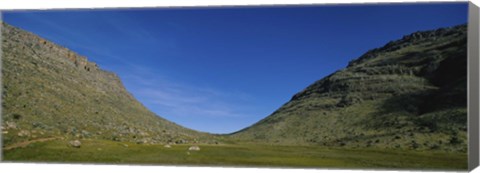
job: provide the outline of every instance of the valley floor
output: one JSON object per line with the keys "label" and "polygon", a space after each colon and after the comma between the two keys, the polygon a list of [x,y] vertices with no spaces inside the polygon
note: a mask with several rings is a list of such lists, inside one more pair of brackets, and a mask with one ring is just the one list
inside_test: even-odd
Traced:
{"label": "valley floor", "polygon": [[283,146],[239,144],[199,145],[200,151],[189,151],[188,148],[193,145],[171,145],[171,148],[167,148],[162,145],[146,145],[130,143],[99,140],[83,140],[80,148],[69,147],[66,140],[57,139],[53,140],[31,143],[25,147],[3,150],[3,160],[11,162],[46,162],[69,163],[104,163],[111,164],[176,165],[223,166],[234,166],[277,167],[330,168],[348,168],[403,169],[444,170],[467,170],[467,155],[460,153],[433,152],[427,151],[384,150],[374,149],[350,149],[304,146]]}

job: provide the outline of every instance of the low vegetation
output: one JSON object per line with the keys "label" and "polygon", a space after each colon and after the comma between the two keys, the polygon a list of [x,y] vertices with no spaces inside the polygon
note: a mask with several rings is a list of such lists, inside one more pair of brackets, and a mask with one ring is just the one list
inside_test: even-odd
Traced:
{"label": "low vegetation", "polygon": [[332,147],[306,146],[293,146],[246,144],[198,145],[201,150],[188,150],[192,145],[182,144],[167,146],[156,144],[148,145],[125,142],[119,142],[103,140],[82,140],[80,149],[69,145],[67,140],[56,140],[39,143],[33,143],[27,147],[4,151],[4,159],[9,161],[34,162],[92,163],[127,164],[183,165],[218,166],[249,166],[272,167],[314,167],[337,168],[386,168],[407,169],[440,170],[465,170],[467,166],[466,154],[443,152],[428,152],[394,149],[390,150],[378,149],[348,149]]}
{"label": "low vegetation", "polygon": [[291,101],[286,103],[272,114],[259,122],[231,135],[238,140],[253,143],[260,142],[275,144],[306,145],[334,146],[346,148],[381,148],[385,149],[398,148],[409,150],[435,151],[439,150],[467,153],[467,114],[466,69],[467,65],[466,40],[466,24],[453,27],[414,33],[406,36],[399,40],[390,42],[383,47],[371,50],[357,59],[350,62],[348,66],[314,83],[292,97]]}
{"label": "low vegetation", "polygon": [[164,143],[171,142],[181,143],[199,141],[210,143],[214,142],[210,135],[185,128],[158,116],[147,109],[126,90],[118,77],[113,73],[102,70],[96,64],[77,54],[63,47],[45,40],[33,34],[3,23],[2,28],[2,80],[3,84],[2,95],[2,128],[3,144],[8,145],[38,138],[44,138],[58,136],[81,139],[101,139],[117,141],[128,141],[138,143]]}
{"label": "low vegetation", "polygon": [[2,125],[3,159],[7,161],[38,162],[80,162],[85,163],[215,165],[248,166],[359,168],[449,169],[465,170],[467,166],[466,54],[466,25],[414,33],[370,51],[359,58],[350,62],[348,66],[314,83],[293,96],[291,100],[269,116],[255,124],[233,134],[215,135],[199,132],[182,127],[151,112],[135,99],[123,86],[120,80],[115,74],[102,70],[95,64],[63,47],[47,41],[33,34],[3,23],[2,28]]}

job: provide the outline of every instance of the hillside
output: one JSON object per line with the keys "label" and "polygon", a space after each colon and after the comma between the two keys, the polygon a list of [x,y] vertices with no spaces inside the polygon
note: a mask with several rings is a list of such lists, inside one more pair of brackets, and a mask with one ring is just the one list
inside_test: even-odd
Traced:
{"label": "hillside", "polygon": [[[291,100],[267,117],[251,126],[232,134],[223,136],[240,143],[260,143],[284,145],[310,145],[352,148],[389,148],[467,152],[466,69],[466,24],[454,27],[413,33],[379,48],[371,50],[349,63],[347,67],[317,81],[293,96]],[[2,136],[4,146],[27,141],[55,138],[80,139],[96,139],[131,142],[140,144],[187,143],[216,143],[223,138],[185,128],[162,118],[149,111],[126,90],[118,77],[113,73],[102,70],[94,63],[68,49],[50,42],[33,34],[3,23],[2,28]]]}
{"label": "hillside", "polygon": [[212,142],[209,134],[197,132],[180,126],[164,119],[149,111],[128,92],[127,92],[119,78],[113,73],[102,70],[94,63],[89,61],[84,57],[63,47],[48,41],[33,34],[3,23],[1,28],[2,34],[2,106],[2,134],[4,146],[24,141],[53,137],[72,139],[104,139],[116,141],[126,141],[140,143],[184,143],[201,142],[205,143]]}
{"label": "hillside", "polygon": [[394,148],[424,150],[438,150],[466,152],[467,148],[467,90],[467,49],[466,24],[453,27],[412,33],[398,40],[390,42],[383,47],[371,50],[360,57],[350,62],[347,67],[317,81],[293,96],[291,100],[267,117],[251,126],[230,135],[238,141],[251,142],[260,142],[287,145],[309,145],[338,146],[350,148]]}

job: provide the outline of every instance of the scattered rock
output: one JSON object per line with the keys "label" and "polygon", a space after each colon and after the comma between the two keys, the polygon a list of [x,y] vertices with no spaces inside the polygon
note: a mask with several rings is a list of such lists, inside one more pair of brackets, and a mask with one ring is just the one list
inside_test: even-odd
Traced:
{"label": "scattered rock", "polygon": [[181,139],[174,142],[177,144],[182,144],[187,143],[187,141],[183,139]]}
{"label": "scattered rock", "polygon": [[147,144],[149,142],[148,139],[140,139],[142,140],[137,140],[136,143],[139,144]]}
{"label": "scattered rock", "polygon": [[71,141],[69,142],[70,146],[77,148],[80,148],[81,144],[82,143],[78,140],[73,140],[75,141]]}
{"label": "scattered rock", "polygon": [[20,137],[25,137],[30,136],[30,132],[27,130],[22,130],[16,134]]}
{"label": "scattered rock", "polygon": [[2,134],[8,134],[8,131],[2,131]]}
{"label": "scattered rock", "polygon": [[7,130],[8,129],[16,129],[17,127],[16,123],[15,122],[11,122],[7,121],[8,122],[5,122]]}
{"label": "scattered rock", "polygon": [[91,136],[89,132],[85,130],[82,130],[81,133],[83,137],[90,137]]}
{"label": "scattered rock", "polygon": [[44,129],[48,127],[44,124],[40,122],[33,122],[32,125],[34,128],[37,128]]}
{"label": "scattered rock", "polygon": [[123,144],[124,147],[128,148],[129,146],[127,144]]}
{"label": "scattered rock", "polygon": [[171,146],[167,144],[163,146],[166,148],[171,148]]}
{"label": "scattered rock", "polygon": [[149,134],[145,132],[140,132],[139,135],[142,136],[149,136]]}
{"label": "scattered rock", "polygon": [[198,146],[191,146],[191,148],[190,146],[188,150],[193,151],[199,151],[200,149],[200,147]]}

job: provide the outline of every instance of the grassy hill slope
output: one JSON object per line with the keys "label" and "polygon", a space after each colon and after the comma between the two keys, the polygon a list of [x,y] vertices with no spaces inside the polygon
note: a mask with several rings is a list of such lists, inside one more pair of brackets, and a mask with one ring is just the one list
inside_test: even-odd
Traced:
{"label": "grassy hill slope", "polygon": [[160,143],[175,142],[179,143],[210,142],[211,135],[187,129],[164,119],[149,111],[130,94],[126,91],[119,78],[113,73],[102,70],[94,63],[88,61],[86,57],[77,54],[63,47],[50,42],[33,34],[3,23],[1,28],[2,34],[2,107],[2,133],[4,146],[24,141],[41,138],[54,137],[77,139],[87,138],[92,139],[101,139],[142,143]]}
{"label": "grassy hill slope", "polygon": [[371,50],[357,59],[350,62],[347,67],[336,72],[312,84],[302,91],[294,95],[292,99],[269,116],[251,126],[230,135],[235,139],[246,142],[260,142],[278,144],[339,146],[349,148],[394,148],[424,150],[440,150],[466,152],[467,148],[467,111],[466,106],[467,96],[466,87],[467,81],[466,24],[449,28],[418,32],[405,36],[399,40],[390,42],[383,47]]}
{"label": "grassy hill slope", "polygon": [[[162,118],[149,111],[127,92],[116,75],[102,70],[95,64],[67,49],[32,34],[2,23],[2,118],[3,160],[17,162],[40,162],[87,163],[197,165],[220,166],[317,167],[342,168],[373,168],[466,170],[468,165],[466,150],[466,43],[465,26],[412,34],[378,49],[374,49],[358,59],[351,62],[348,67],[318,81],[297,94],[287,103],[271,115],[250,127],[233,134],[220,136],[197,132],[177,125]],[[81,139],[81,148],[68,144],[74,139]],[[197,143],[201,150],[191,150],[192,143]],[[178,145],[164,145],[164,143],[178,143]],[[434,150],[426,152],[416,150]]]}

